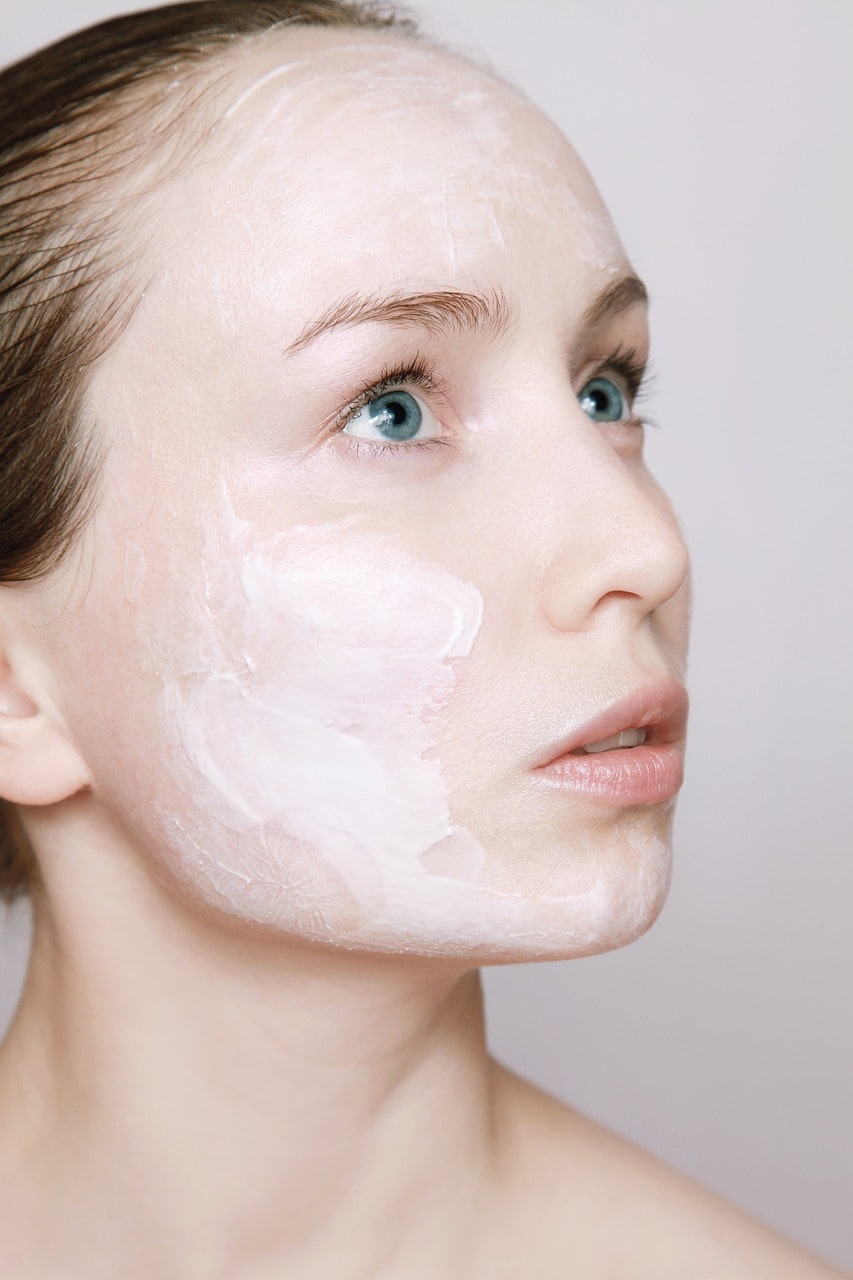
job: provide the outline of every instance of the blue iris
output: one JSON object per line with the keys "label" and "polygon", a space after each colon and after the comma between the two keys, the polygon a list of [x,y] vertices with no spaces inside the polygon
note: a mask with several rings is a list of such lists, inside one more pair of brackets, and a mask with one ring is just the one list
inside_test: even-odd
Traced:
{"label": "blue iris", "polygon": [[394,440],[409,440],[416,434],[422,423],[423,417],[421,409],[416,399],[406,391],[395,390],[374,398],[365,406],[371,426],[385,434],[386,438]]}
{"label": "blue iris", "polygon": [[596,377],[589,381],[581,390],[578,397],[581,408],[594,422],[616,422],[622,420],[626,413],[625,397],[619,387],[611,379],[604,377]]}

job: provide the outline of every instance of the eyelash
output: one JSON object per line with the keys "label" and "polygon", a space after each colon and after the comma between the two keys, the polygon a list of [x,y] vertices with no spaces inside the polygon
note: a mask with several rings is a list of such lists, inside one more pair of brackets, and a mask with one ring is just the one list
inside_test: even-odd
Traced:
{"label": "eyelash", "polygon": [[[377,380],[367,384],[337,417],[331,429],[331,434],[340,434],[359,411],[374,399],[390,391],[410,386],[440,395],[444,392],[441,380],[437,377],[434,365],[419,354],[413,360],[395,367],[386,367]],[[631,406],[648,394],[651,382],[648,365],[643,363],[634,349],[619,346],[612,354],[594,367],[588,375],[587,381],[608,374],[616,374],[624,383]],[[400,443],[360,440],[354,437],[348,441],[347,451],[354,451],[358,457],[364,449],[371,457],[443,447],[453,447],[450,441],[441,437],[431,437],[424,440]],[[656,425],[648,419],[635,416],[625,420],[623,425],[637,428],[647,425]]]}
{"label": "eyelash", "polygon": [[[587,382],[599,376],[615,373],[621,378],[628,393],[628,399],[631,406],[647,396],[653,381],[648,364],[643,362],[635,349],[619,346],[610,356],[603,360],[591,370],[587,377]],[[626,425],[643,425],[649,420],[633,417],[626,420]]]}
{"label": "eyelash", "polygon": [[[413,386],[438,395],[442,395],[443,387],[435,371],[435,366],[418,353],[414,360],[395,367],[386,367],[380,375],[379,379],[367,385],[336,419],[332,429],[332,434],[339,434],[364,406],[376,398],[390,391]],[[403,444],[388,442],[360,440],[354,437],[348,440],[346,452],[353,451],[358,455],[365,449],[373,457],[389,453],[410,452],[415,449],[428,449],[436,447],[453,447],[450,441],[440,437],[433,437]]]}
{"label": "eyelash", "polygon": [[[593,368],[587,376],[587,382],[598,376],[615,374],[622,379],[630,408],[634,410],[637,403],[647,398],[656,380],[651,364],[647,359],[644,363],[634,348],[625,348],[620,345],[612,354]],[[633,411],[630,416],[619,423],[612,424],[639,430],[647,427],[657,429],[660,424],[647,414],[639,415]]]}

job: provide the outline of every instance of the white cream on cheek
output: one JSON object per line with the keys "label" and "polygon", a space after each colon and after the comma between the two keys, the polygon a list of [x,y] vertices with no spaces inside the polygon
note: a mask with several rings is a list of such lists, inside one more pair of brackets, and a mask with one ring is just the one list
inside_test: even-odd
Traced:
{"label": "white cream on cheek", "polygon": [[[202,800],[194,815],[173,814],[173,829],[189,834],[206,815],[190,861],[204,874],[214,898],[253,918],[300,931],[313,923],[322,935],[352,928],[394,932],[404,899],[416,896],[422,908],[436,879],[423,856],[436,846],[453,847],[454,874],[476,882],[485,856],[474,836],[453,826],[441,770],[427,755],[432,744],[428,714],[448,698],[455,680],[450,660],[469,654],[482,621],[482,597],[475,587],[344,520],[331,525],[298,525],[265,542],[232,512],[207,543],[203,618],[176,648],[192,661],[175,666],[167,642],[157,646],[164,688],[164,711],[171,738],[181,744],[188,765],[187,794]],[[315,900],[305,902],[306,877]]]}
{"label": "white cream on cheek", "polygon": [[482,620],[482,598],[475,587],[394,547],[390,541],[335,521],[331,534],[324,525],[297,525],[264,544],[254,541],[251,528],[232,517],[230,546],[210,545],[205,563],[207,664],[202,672],[184,671],[167,689],[167,700],[176,716],[189,758],[219,796],[221,817],[233,830],[246,831],[273,821],[283,823],[292,834],[317,846],[354,885],[378,872],[392,877],[404,867],[415,868],[423,851],[452,833],[444,787],[437,766],[424,758],[432,740],[423,716],[451,693],[454,679],[448,660],[469,654]]}

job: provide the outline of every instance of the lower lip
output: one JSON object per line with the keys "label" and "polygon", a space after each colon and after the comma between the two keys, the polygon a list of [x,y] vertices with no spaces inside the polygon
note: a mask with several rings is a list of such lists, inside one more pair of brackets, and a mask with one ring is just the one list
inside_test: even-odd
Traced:
{"label": "lower lip", "polygon": [[683,783],[683,755],[676,744],[645,744],[637,747],[580,755],[566,755],[534,771],[548,786],[617,806],[651,805],[673,800]]}

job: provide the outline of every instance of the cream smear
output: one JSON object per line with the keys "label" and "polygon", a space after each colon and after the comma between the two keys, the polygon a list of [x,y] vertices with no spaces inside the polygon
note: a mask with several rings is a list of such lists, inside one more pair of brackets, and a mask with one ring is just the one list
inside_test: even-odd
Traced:
{"label": "cream smear", "polygon": [[205,818],[188,851],[194,877],[201,873],[213,898],[257,920],[322,937],[348,926],[393,931],[403,898],[416,894],[421,906],[437,908],[447,876],[437,876],[425,855],[441,845],[445,867],[475,884],[485,856],[472,833],[454,827],[449,811],[447,789],[431,751],[430,712],[446,700],[454,686],[453,660],[469,655],[482,622],[483,602],[477,587],[412,556],[383,536],[348,532],[354,520],[295,526],[263,542],[254,528],[230,512],[222,527],[207,540],[202,626],[179,647],[198,656],[192,664],[164,676],[163,709],[201,800],[194,817],[171,814],[172,829],[191,835],[203,810]]}
{"label": "cream smear", "polygon": [[[210,214],[237,224],[259,246],[274,229],[303,268],[312,264],[318,244],[326,255],[335,228],[325,224],[346,218],[347,261],[362,264],[388,256],[388,246],[411,223],[416,244],[422,243],[427,225],[432,246],[444,246],[442,270],[469,275],[487,249],[506,251],[506,223],[522,209],[538,221],[561,219],[574,238],[579,259],[592,269],[609,275],[622,268],[625,254],[593,183],[565,139],[527,100],[486,71],[424,47],[374,38],[367,45],[304,32],[288,36],[288,58],[272,45],[264,56],[272,61],[245,86],[239,80],[212,136],[222,151],[222,171],[211,192]],[[361,176],[342,209],[327,198],[353,170]],[[260,163],[271,174],[287,174],[289,181],[258,182]],[[377,118],[382,120],[384,144],[378,153],[372,142]],[[349,122],[344,143],[339,128],[342,112]],[[376,199],[379,190],[397,192],[395,199]]]}

